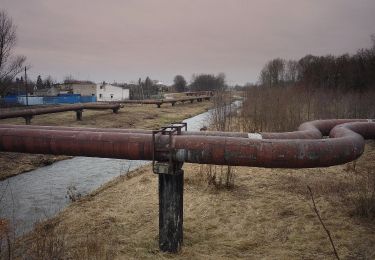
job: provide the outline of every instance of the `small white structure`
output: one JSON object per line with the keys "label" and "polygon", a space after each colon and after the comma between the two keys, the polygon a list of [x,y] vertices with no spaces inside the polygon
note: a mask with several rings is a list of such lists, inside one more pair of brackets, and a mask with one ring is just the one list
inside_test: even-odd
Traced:
{"label": "small white structure", "polygon": [[104,83],[102,83],[96,85],[96,93],[97,101],[120,101],[124,100],[129,99],[129,89],[126,89],[120,86],[112,85]]}

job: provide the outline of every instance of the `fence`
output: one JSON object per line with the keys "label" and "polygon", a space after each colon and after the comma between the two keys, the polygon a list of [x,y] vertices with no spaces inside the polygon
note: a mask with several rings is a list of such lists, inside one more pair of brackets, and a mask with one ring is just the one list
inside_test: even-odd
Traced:
{"label": "fence", "polygon": [[26,105],[26,104],[33,105],[56,104],[66,104],[83,103],[96,102],[97,100],[95,96],[82,96],[78,94],[70,94],[70,95],[48,96],[29,96],[27,97],[23,95],[17,96],[7,96],[1,99],[0,98],[0,103],[7,105],[13,105],[17,104]]}

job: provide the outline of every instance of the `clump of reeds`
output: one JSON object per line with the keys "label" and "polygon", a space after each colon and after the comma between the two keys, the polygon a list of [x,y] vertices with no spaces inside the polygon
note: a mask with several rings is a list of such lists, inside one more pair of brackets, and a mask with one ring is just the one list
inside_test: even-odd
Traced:
{"label": "clump of reeds", "polygon": [[[234,129],[234,115],[236,111],[234,111],[231,105],[233,101],[231,92],[221,91],[217,91],[213,99],[214,103],[214,108],[210,115],[210,125],[208,129],[216,131],[230,131]],[[203,165],[202,165],[200,169],[199,175],[204,177],[200,177],[200,179],[208,184],[208,185],[219,189],[222,188],[230,189],[234,187],[235,174],[234,167],[230,166]]]}

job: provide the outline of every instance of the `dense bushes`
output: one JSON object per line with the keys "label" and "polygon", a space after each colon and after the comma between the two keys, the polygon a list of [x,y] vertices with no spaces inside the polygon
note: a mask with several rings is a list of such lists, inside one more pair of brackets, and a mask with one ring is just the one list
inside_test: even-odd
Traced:
{"label": "dense bushes", "polygon": [[241,112],[241,120],[242,128],[246,131],[289,131],[296,130],[299,125],[303,122],[316,119],[343,118],[375,118],[375,89],[371,89],[364,91],[343,91],[338,89],[313,88],[297,86],[290,86],[281,88],[274,87],[270,88],[260,87],[255,87],[248,89],[245,93],[246,98],[243,104],[243,108]]}

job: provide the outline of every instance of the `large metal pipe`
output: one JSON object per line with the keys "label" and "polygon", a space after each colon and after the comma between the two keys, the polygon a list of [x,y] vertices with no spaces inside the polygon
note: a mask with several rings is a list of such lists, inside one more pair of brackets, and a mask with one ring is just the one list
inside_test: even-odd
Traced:
{"label": "large metal pipe", "polygon": [[[315,125],[319,125],[324,130],[331,131],[331,138],[323,139],[253,139],[238,137],[215,136],[181,135],[172,136],[172,147],[174,151],[174,161],[207,164],[230,165],[264,167],[296,168],[323,167],[345,163],[358,158],[364,151],[364,138],[374,138],[375,132],[375,123],[369,122],[354,122],[341,125],[336,129],[337,124],[345,121],[338,121],[330,123],[316,121]],[[0,151],[7,151],[33,153],[59,154],[97,157],[148,160],[152,159],[153,152],[152,135],[148,133],[103,132],[103,129],[87,131],[67,128],[66,130],[51,130],[35,127],[30,129],[13,127],[0,128]],[[170,143],[167,135],[157,135],[157,142],[161,145],[167,147]],[[155,159],[159,161],[168,161],[168,155],[164,153],[157,153]]]}
{"label": "large metal pipe", "polygon": [[84,109],[95,110],[111,109],[115,112],[116,112],[121,108],[121,104],[92,104],[89,103],[85,104],[78,104],[59,106],[51,107],[47,107],[28,109],[22,109],[13,111],[1,112],[0,115],[0,119],[12,118],[21,117],[31,117],[37,115],[55,113],[70,111],[79,111]]}
{"label": "large metal pipe", "polygon": [[29,153],[52,154],[61,154],[66,155],[111,158],[143,160],[152,160],[152,135],[148,134],[128,133],[94,132],[85,131],[63,130],[26,129],[4,128],[0,128],[0,151],[8,151]]}
{"label": "large metal pipe", "polygon": [[93,110],[98,110],[111,109],[115,112],[116,112],[122,107],[121,104],[117,103],[113,104],[108,104],[90,103],[83,103],[84,109]]}
{"label": "large metal pipe", "polygon": [[[346,129],[345,135],[326,139],[283,139],[279,140],[271,139],[249,139],[225,137],[222,139],[211,137],[177,136],[175,142],[175,146],[176,152],[175,156],[177,161],[184,161],[197,163],[226,165],[249,166],[273,168],[301,168],[324,167],[345,163],[353,160],[357,158],[363,153],[364,147],[364,138],[360,135],[364,132],[362,128],[357,128],[358,134],[352,130]],[[375,123],[364,123],[371,127],[371,131],[375,132]],[[362,124],[360,123],[350,123],[353,124]]]}
{"label": "large metal pipe", "polygon": [[[189,131],[181,132],[181,135],[211,136],[234,137],[254,139],[320,139],[324,136],[328,135],[331,129],[340,124],[354,122],[369,122],[369,119],[336,119],[334,120],[317,120],[308,122],[301,124],[298,131],[278,133],[276,132],[263,132],[257,133],[235,132],[206,131]],[[18,128],[33,129],[56,130],[68,130],[81,131],[102,132],[125,133],[133,133],[152,134],[152,130],[136,129],[107,128],[92,128],[74,127],[52,126],[30,126],[20,125],[0,124],[0,128]]]}
{"label": "large metal pipe", "polygon": [[188,101],[192,102],[195,100],[199,101],[212,99],[210,95],[204,95],[202,96],[188,97],[171,99],[167,99],[151,100],[129,100],[121,101],[121,103],[128,104],[154,104],[158,106],[159,108],[162,104],[169,103],[173,105],[178,102],[183,102],[181,103]]}
{"label": "large metal pipe", "polygon": [[209,96],[213,96],[213,92],[211,91],[199,91],[195,92],[185,92],[185,95],[188,96],[199,96],[204,95]]}
{"label": "large metal pipe", "polygon": [[60,106],[54,107],[45,107],[41,108],[25,109],[5,112],[1,112],[0,115],[0,119],[12,118],[19,117],[33,116],[37,115],[53,113],[69,111],[83,110],[84,106],[81,104],[77,104],[75,105]]}

